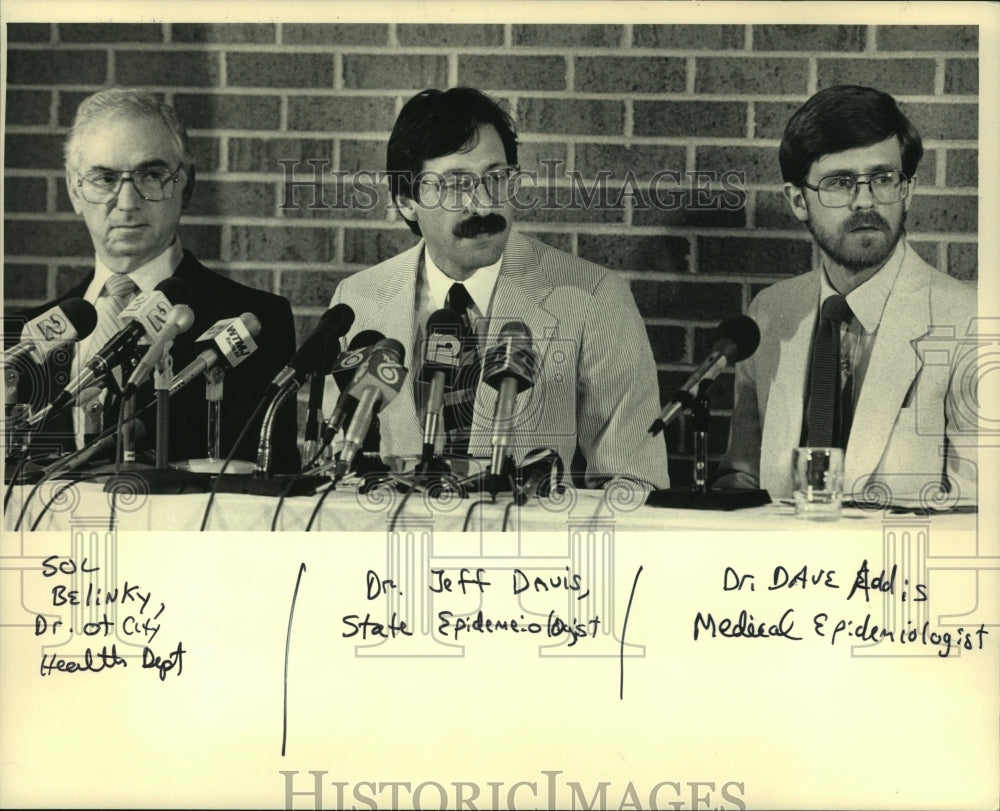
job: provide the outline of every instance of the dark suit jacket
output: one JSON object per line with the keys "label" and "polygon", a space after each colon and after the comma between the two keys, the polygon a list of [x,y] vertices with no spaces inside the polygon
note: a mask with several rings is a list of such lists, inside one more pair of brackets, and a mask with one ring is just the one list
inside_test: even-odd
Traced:
{"label": "dark suit jacket", "polygon": [[[175,374],[194,359],[205,345],[195,345],[195,339],[219,319],[236,317],[247,311],[257,316],[262,324],[257,351],[232,370],[226,372],[223,392],[221,454],[225,457],[271,381],[295,351],[295,330],[290,305],[285,298],[241,285],[207,269],[186,250],[173,276],[187,282],[193,294],[189,303],[196,316],[193,327],[175,339],[171,353]],[[204,375],[169,399],[169,461],[207,456],[207,414]],[[272,471],[291,472],[299,468],[295,403],[286,403],[274,425]],[[49,357],[41,387],[32,384],[31,400],[36,407],[52,400],[70,379],[73,351],[56,351]],[[31,443],[38,451],[70,450],[74,447],[72,409],[48,419]],[[144,426],[136,429],[136,452],[150,456],[155,444],[156,408],[139,417]],[[235,458],[255,461],[261,420],[259,415],[239,448]],[[31,319],[64,300],[84,296],[90,278],[53,301],[22,314],[23,320]],[[139,408],[155,398],[152,379],[140,388],[135,402]],[[22,319],[9,318],[5,344],[18,337]]]}

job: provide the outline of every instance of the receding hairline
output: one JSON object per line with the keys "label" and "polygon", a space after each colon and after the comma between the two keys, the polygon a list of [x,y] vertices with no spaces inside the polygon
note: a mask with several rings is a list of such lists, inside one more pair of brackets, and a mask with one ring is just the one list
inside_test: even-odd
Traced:
{"label": "receding hairline", "polygon": [[174,159],[186,164],[190,160],[176,134],[161,116],[151,113],[136,114],[126,109],[114,108],[99,111],[83,120],[76,123],[67,137],[64,159],[66,170],[72,170],[78,167],[81,142],[88,137],[100,126],[122,121],[128,122],[149,121],[158,124],[165,136],[165,141],[168,145]]}

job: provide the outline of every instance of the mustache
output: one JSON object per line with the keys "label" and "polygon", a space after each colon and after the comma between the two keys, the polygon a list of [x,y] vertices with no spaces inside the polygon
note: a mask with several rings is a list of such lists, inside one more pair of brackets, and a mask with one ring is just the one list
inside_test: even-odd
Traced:
{"label": "mustache", "polygon": [[492,213],[485,216],[475,215],[457,224],[453,232],[456,237],[463,238],[474,237],[481,233],[491,234],[503,232],[507,227],[507,220],[501,215]]}
{"label": "mustache", "polygon": [[846,230],[851,230],[857,228],[877,228],[884,231],[891,231],[890,227],[887,221],[874,211],[857,211],[848,220],[845,225]]}

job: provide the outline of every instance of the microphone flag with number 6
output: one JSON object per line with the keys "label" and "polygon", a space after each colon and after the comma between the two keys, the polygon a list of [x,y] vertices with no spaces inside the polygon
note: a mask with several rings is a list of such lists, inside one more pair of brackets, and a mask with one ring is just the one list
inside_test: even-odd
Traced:
{"label": "microphone flag with number 6", "polygon": [[337,432],[352,418],[358,401],[350,395],[351,384],[364,374],[367,362],[376,344],[385,339],[385,335],[377,330],[363,330],[355,335],[347,349],[337,357],[331,370],[331,374],[340,393],[333,410],[322,431],[321,443],[324,448],[329,446]]}
{"label": "microphone flag with number 6", "polygon": [[346,393],[357,401],[355,413],[346,432],[344,446],[334,473],[340,478],[348,471],[355,456],[363,445],[373,418],[377,410],[394,399],[401,389],[409,371],[404,367],[405,349],[399,341],[387,338],[377,343],[373,348],[361,372],[355,378]]}

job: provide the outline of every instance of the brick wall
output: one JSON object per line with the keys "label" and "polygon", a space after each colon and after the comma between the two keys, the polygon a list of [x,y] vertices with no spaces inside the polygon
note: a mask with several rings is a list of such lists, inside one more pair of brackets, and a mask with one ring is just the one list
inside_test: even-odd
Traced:
{"label": "brick wall", "polygon": [[[977,280],[978,32],[974,26],[756,25],[98,24],[8,24],[4,201],[4,303],[7,310],[44,302],[85,275],[93,255],[84,226],[73,214],[62,180],[60,141],[82,97],[111,84],[140,86],[167,96],[187,122],[197,156],[198,187],[182,226],[182,240],[210,266],[292,300],[301,337],[309,333],[339,278],[409,247],[414,239],[388,205],[384,186],[374,199],[351,183],[357,171],[382,169],[387,135],[402,103],[419,89],[467,84],[500,98],[516,116],[522,141],[521,166],[540,175],[521,195],[540,204],[521,215],[519,228],[559,247],[616,269],[628,278],[647,324],[665,395],[708,353],[718,321],[743,309],[759,288],[808,268],[814,253],[807,233],[790,215],[781,193],[776,149],[788,115],[817,89],[839,83],[868,83],[895,95],[924,136],[926,152],[908,222],[911,241],[925,260],[959,279]],[[732,394],[731,374],[713,388],[715,458],[724,449]],[[682,420],[667,433],[676,480],[688,477],[688,444]],[[296,181],[312,178],[312,159],[325,175],[324,192],[285,186],[291,160]],[[665,178],[651,197],[650,180],[662,169],[705,190],[681,195]],[[743,182],[727,189],[690,173],[741,171]],[[606,195],[592,198],[597,178],[605,178]]]}

